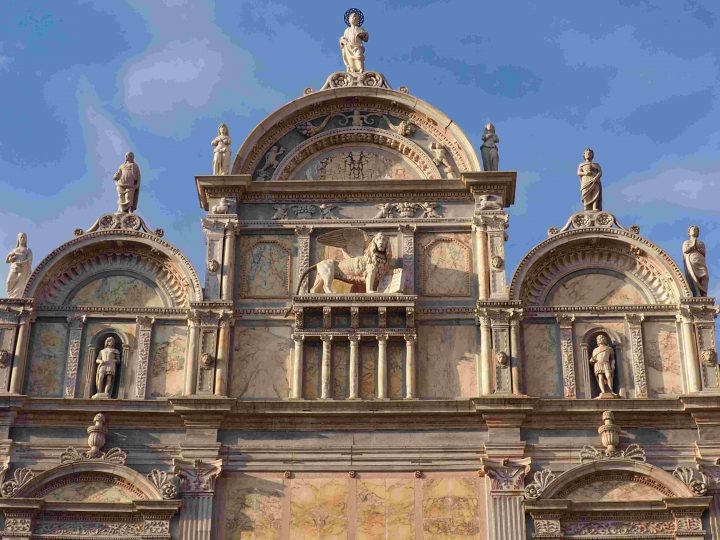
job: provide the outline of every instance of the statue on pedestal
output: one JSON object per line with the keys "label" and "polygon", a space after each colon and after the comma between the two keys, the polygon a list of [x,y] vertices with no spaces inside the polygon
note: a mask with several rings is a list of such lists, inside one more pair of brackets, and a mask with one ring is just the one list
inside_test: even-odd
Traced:
{"label": "statue on pedestal", "polygon": [[593,349],[591,357],[589,361],[594,368],[594,372],[601,392],[599,398],[608,398],[617,397],[617,395],[613,390],[613,384],[615,369],[615,354],[614,350],[608,343],[608,339],[603,333],[596,337],[597,343],[597,347]]}
{"label": "statue on pedestal", "polygon": [[96,360],[97,367],[96,378],[96,392],[91,399],[107,399],[111,398],[113,388],[117,371],[117,367],[120,362],[120,351],[117,349],[114,337],[110,336],[105,339],[104,348],[100,351]]}
{"label": "statue on pedestal", "polygon": [[125,162],[119,168],[113,177],[118,195],[118,213],[132,213],[137,207],[140,185],[141,176],[139,167],[134,161],[134,152],[128,152],[125,156]]}
{"label": "statue on pedestal", "polygon": [[7,298],[21,298],[28,281],[31,275],[32,257],[32,252],[27,246],[27,234],[21,231],[17,236],[16,247],[10,251],[6,258],[6,262],[10,265],[7,281]]}
{"label": "statue on pedestal", "polygon": [[214,175],[228,175],[230,170],[231,148],[232,141],[230,136],[228,127],[225,123],[221,123],[218,128],[218,133],[211,143],[214,148],[213,153],[213,161],[212,166]]}
{"label": "statue on pedestal", "polygon": [[704,243],[698,239],[700,231],[698,225],[693,225],[688,229],[689,239],[683,242],[682,249],[686,275],[692,290],[696,297],[706,297],[708,292],[709,278],[709,273],[706,258],[706,248]]}
{"label": "statue on pedestal", "polygon": [[367,42],[369,37],[368,32],[361,26],[364,21],[364,16],[362,12],[355,8],[350,8],[345,14],[345,21],[348,27],[344,32],[339,41],[342,53],[342,57],[348,73],[364,73],[365,51],[364,42]]}
{"label": "statue on pedestal", "polygon": [[496,134],[494,125],[491,123],[487,123],[484,133],[482,137],[483,143],[481,147],[481,155],[483,163],[483,171],[497,171],[499,166],[499,152],[498,148],[499,138]]}
{"label": "statue on pedestal", "polygon": [[601,184],[602,170],[599,164],[592,161],[594,157],[594,153],[592,149],[588,148],[584,151],[584,157],[585,161],[578,165],[577,175],[581,178],[581,195],[583,206],[585,211],[602,210],[602,186]]}

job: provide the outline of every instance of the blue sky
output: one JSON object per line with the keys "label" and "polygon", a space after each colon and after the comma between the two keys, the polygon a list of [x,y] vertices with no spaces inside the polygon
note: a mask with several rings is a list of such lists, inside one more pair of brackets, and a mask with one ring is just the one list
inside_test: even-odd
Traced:
{"label": "blue sky", "polygon": [[644,0],[479,2],[475,0],[359,2],[347,5],[329,0],[296,1],[102,0],[1,2],[0,79],[4,97],[0,113],[0,247],[5,254],[14,244],[17,231],[26,230],[36,263],[71,236],[74,228],[88,228],[100,214],[115,210],[116,198],[111,178],[127,149],[134,150],[144,175],[139,211],[151,228],[164,227],[167,239],[182,248],[201,271],[204,245],[193,175],[210,173],[210,142],[220,121],[229,123],[235,151],[252,128],[277,107],[301,95],[305,87],[319,88],[329,73],[343,68],[337,44],[346,7],[362,8],[369,33],[366,67],[383,72],[394,87],[407,85],[412,93],[441,109],[459,124],[477,147],[486,121],[494,122],[501,140],[501,169],[518,170],[518,197],[511,212],[508,267],[513,270],[526,251],[545,238],[548,226],[562,226],[571,212],[581,210],[576,169],[585,147],[592,147],[604,170],[604,206],[626,225],[639,223],[643,234],[670,252],[681,265],[680,245],[691,222],[700,225],[711,265],[711,294],[720,295],[720,6],[713,0],[648,1]]}

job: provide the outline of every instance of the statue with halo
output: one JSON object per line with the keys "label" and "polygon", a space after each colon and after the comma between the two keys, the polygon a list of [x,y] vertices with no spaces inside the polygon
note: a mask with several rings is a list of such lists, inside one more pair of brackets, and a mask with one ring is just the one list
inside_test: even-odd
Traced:
{"label": "statue with halo", "polygon": [[364,73],[365,51],[364,42],[367,42],[369,37],[368,32],[361,26],[364,21],[364,14],[358,9],[352,8],[347,10],[344,17],[347,27],[339,41],[343,60],[348,73]]}

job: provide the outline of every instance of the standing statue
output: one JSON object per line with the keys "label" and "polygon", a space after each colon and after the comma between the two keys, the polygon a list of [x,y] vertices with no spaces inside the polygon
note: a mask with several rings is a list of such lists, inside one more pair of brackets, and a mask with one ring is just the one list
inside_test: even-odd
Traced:
{"label": "standing statue", "polygon": [[228,127],[225,123],[221,123],[218,128],[218,133],[211,143],[214,148],[213,153],[213,159],[212,166],[214,175],[228,175],[230,170],[231,148],[232,141],[230,136]]}
{"label": "standing statue", "polygon": [[601,393],[600,397],[617,396],[613,390],[613,384],[615,369],[615,354],[614,350],[608,343],[608,338],[603,333],[596,337],[597,342],[597,346],[593,351],[589,363],[594,366],[594,371]]}
{"label": "standing statue", "polygon": [[339,41],[342,53],[342,57],[348,73],[364,73],[365,49],[363,42],[367,42],[369,37],[368,32],[360,26],[364,23],[364,14],[358,9],[352,8],[347,10],[344,17],[347,27]]}
{"label": "standing statue", "polygon": [[585,211],[596,210],[602,210],[602,183],[601,185],[602,170],[599,164],[592,161],[594,157],[594,153],[592,149],[588,148],[584,151],[584,157],[585,161],[578,165],[577,175],[581,178],[581,196],[583,205]]}
{"label": "standing statue", "polygon": [[128,152],[125,156],[125,162],[121,164],[118,170],[112,178],[115,182],[118,195],[118,212],[131,213],[137,208],[139,193],[141,176],[139,166],[134,162],[134,152]]}
{"label": "standing statue", "polygon": [[499,138],[496,134],[494,125],[492,123],[488,123],[485,127],[485,131],[482,137],[483,142],[481,148],[481,155],[483,163],[483,171],[498,171],[499,163],[499,156],[498,143],[500,142]]}
{"label": "standing statue", "polygon": [[21,231],[17,236],[16,247],[10,251],[6,258],[6,262],[10,265],[7,281],[7,298],[21,298],[31,274],[32,258],[32,252],[27,246],[27,234]]}
{"label": "standing statue", "polygon": [[104,348],[100,351],[96,360],[97,367],[96,378],[96,394],[92,395],[92,399],[108,399],[111,397],[117,371],[117,367],[120,362],[120,351],[117,349],[114,337],[110,336],[105,341]]}
{"label": "standing statue", "polygon": [[706,297],[708,292],[709,276],[708,268],[706,258],[706,248],[704,243],[698,239],[700,231],[698,225],[693,225],[688,229],[689,239],[683,242],[682,248],[686,274],[686,276],[696,297]]}

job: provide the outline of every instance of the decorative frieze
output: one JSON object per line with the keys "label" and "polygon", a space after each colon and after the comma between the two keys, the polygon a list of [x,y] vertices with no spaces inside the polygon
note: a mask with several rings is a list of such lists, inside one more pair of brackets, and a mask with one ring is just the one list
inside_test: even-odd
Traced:
{"label": "decorative frieze", "polygon": [[627,322],[629,330],[635,391],[635,397],[642,398],[648,397],[648,390],[646,370],[643,345],[642,323],[645,318],[643,314],[627,314],[625,318]]}
{"label": "decorative frieze", "polygon": [[71,398],[75,396],[82,341],[83,328],[87,319],[86,315],[81,314],[77,314],[68,317],[69,330],[66,369],[63,394],[65,398]]}
{"label": "decorative frieze", "polygon": [[575,398],[577,395],[577,388],[575,372],[575,360],[573,340],[573,323],[576,317],[560,314],[556,317],[560,328],[560,345],[564,394],[565,398]]}
{"label": "decorative frieze", "polygon": [[147,381],[152,335],[152,328],[155,321],[154,317],[140,316],[136,318],[137,324],[137,341],[138,345],[137,356],[136,385],[135,383],[135,398],[142,399],[146,398],[147,386]]}

